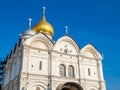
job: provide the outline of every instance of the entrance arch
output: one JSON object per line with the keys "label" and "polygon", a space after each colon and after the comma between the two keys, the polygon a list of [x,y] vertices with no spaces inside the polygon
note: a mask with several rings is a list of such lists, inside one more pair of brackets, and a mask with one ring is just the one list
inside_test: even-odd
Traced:
{"label": "entrance arch", "polygon": [[72,82],[66,82],[68,83],[61,84],[58,86],[56,90],[83,90],[83,89],[78,83]]}

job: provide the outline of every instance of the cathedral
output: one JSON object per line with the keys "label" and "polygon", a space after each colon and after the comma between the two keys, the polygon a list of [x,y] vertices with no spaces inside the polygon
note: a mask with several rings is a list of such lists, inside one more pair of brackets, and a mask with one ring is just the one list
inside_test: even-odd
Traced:
{"label": "cathedral", "polygon": [[78,45],[68,34],[66,26],[66,35],[61,37],[56,41],[53,40],[54,34],[54,29],[52,25],[48,22],[47,21],[45,11],[45,7],[43,7],[43,14],[41,19],[32,29],[31,26],[31,20],[33,19],[29,19],[29,28],[22,33],[19,38],[19,41],[15,46],[7,57],[6,59],[6,63],[4,67],[4,74],[3,81],[2,90],[106,90],[106,87],[103,75],[102,62],[102,56],[95,47],[91,44],[89,44],[81,48]]}

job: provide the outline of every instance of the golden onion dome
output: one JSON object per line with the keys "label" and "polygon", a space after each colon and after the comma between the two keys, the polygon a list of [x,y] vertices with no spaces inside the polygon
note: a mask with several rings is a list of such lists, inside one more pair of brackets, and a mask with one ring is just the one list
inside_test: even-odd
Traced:
{"label": "golden onion dome", "polygon": [[52,35],[53,37],[54,33],[54,30],[51,24],[46,21],[45,15],[43,15],[42,20],[36,24],[33,28],[33,30],[37,33],[41,32],[47,34]]}

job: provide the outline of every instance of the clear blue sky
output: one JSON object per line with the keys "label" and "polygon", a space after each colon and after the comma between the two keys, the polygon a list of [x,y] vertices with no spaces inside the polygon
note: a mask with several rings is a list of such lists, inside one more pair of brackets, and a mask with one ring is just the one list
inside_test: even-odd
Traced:
{"label": "clear blue sky", "polygon": [[42,14],[42,6],[46,6],[47,10],[46,15],[47,13],[47,19],[54,27],[55,35],[54,39],[56,40],[60,37],[64,35],[65,35],[65,30],[64,26],[67,25],[69,26],[69,35],[78,43],[81,48],[85,46],[86,44],[91,43],[102,53],[104,54],[103,66],[104,70],[104,77],[106,81],[107,86],[107,90],[120,90],[120,72],[119,68],[120,64],[120,1],[118,0],[1,0],[0,3],[0,56],[2,57],[6,57],[6,56],[14,46],[17,41],[18,43],[19,34],[21,33],[28,28],[28,19],[30,16],[33,20],[32,26],[33,24],[33,26],[39,21],[40,21]]}

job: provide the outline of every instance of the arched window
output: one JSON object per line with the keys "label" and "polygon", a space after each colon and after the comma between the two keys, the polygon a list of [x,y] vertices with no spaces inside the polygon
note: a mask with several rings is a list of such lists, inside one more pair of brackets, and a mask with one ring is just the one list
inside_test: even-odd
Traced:
{"label": "arched window", "polygon": [[61,76],[63,77],[66,76],[66,69],[64,65],[62,63],[59,68],[60,77]]}
{"label": "arched window", "polygon": [[70,77],[74,77],[74,70],[73,66],[70,65],[68,68],[68,76]]}
{"label": "arched window", "polygon": [[64,53],[64,54],[68,54],[66,53],[68,52],[65,48]]}
{"label": "arched window", "polygon": [[37,86],[36,90],[40,90],[39,86],[38,88]]}

